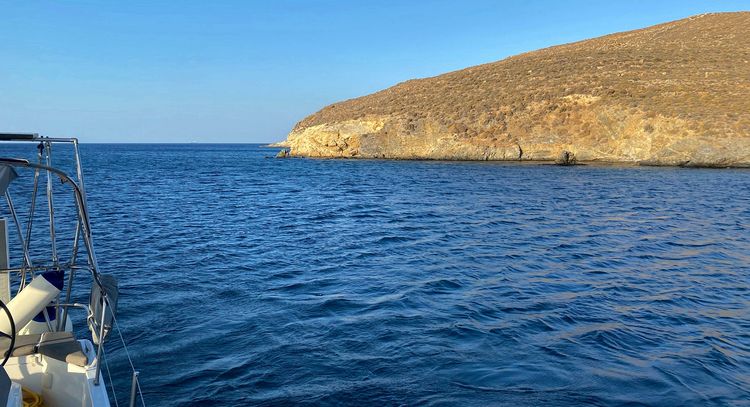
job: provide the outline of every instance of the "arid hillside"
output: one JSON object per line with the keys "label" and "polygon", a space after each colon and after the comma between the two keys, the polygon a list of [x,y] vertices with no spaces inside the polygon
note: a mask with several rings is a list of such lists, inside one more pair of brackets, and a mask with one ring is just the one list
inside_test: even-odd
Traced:
{"label": "arid hillside", "polygon": [[544,49],[430,78],[408,81],[370,95],[330,105],[298,123],[285,141],[294,156],[373,158],[498,160],[554,160],[567,150],[581,161],[626,162],[661,165],[750,166],[750,12],[700,15],[647,28]]}

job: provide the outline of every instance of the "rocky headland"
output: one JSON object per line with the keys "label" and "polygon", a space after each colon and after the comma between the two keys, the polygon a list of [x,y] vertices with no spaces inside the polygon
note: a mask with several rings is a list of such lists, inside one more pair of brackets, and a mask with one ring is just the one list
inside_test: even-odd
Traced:
{"label": "rocky headland", "polygon": [[431,78],[411,80],[367,96],[332,104],[299,122],[281,145],[289,147],[291,156],[361,158],[473,160],[558,160],[568,154],[579,162],[590,161],[689,166],[750,166],[750,12],[700,15],[651,27],[539,50]]}

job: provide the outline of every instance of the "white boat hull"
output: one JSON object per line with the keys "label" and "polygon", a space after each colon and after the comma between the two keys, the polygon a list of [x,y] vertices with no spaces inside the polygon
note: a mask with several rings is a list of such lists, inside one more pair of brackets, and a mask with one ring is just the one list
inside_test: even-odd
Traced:
{"label": "white boat hull", "polygon": [[[80,366],[55,359],[38,353],[10,358],[4,367],[7,374],[13,382],[40,395],[44,401],[44,405],[50,407],[106,407],[110,405],[105,383],[105,376],[101,377],[98,385],[94,384],[97,362],[95,348],[89,340],[79,340],[83,351],[90,363],[85,366]],[[8,403],[14,402],[13,388]]]}

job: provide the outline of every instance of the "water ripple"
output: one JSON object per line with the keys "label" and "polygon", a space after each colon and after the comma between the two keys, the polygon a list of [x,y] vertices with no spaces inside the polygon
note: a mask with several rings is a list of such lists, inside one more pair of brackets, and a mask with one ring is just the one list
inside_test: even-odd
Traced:
{"label": "water ripple", "polygon": [[[741,170],[544,166],[484,163],[265,159],[274,152],[251,146],[197,145],[82,145],[93,223],[102,268],[121,276],[121,320],[142,373],[147,400],[154,405],[515,405],[741,405],[750,399],[750,172]],[[114,369],[125,365],[120,351],[110,349]],[[119,377],[118,386],[128,389],[128,377]]]}

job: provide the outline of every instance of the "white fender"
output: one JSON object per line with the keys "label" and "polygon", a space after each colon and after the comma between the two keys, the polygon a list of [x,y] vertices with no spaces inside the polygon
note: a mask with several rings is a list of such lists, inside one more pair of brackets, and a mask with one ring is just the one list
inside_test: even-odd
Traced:
{"label": "white fender", "polygon": [[[41,275],[36,277],[17,295],[7,304],[14,321],[17,331],[24,327],[52,301],[61,291],[47,280],[44,276]],[[0,331],[11,335],[11,328],[7,316],[4,312],[0,312]]]}

